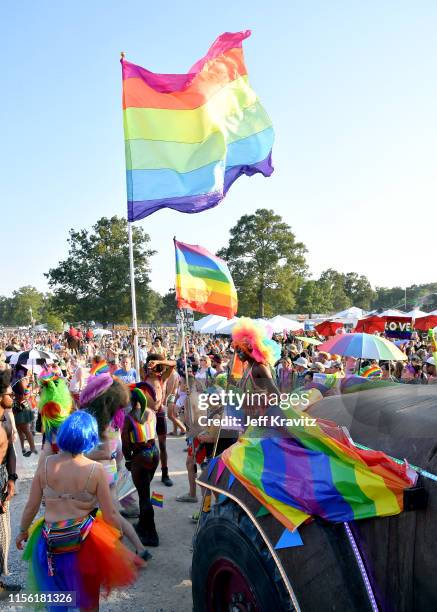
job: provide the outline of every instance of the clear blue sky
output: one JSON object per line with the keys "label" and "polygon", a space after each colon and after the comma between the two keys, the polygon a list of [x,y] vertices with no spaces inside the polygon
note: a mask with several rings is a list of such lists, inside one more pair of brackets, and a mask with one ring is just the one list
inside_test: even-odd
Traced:
{"label": "clear blue sky", "polygon": [[173,235],[186,242],[199,243],[213,251],[227,243],[228,231],[241,215],[266,206],[281,214],[308,249],[310,269],[315,276],[328,267],[366,274],[374,285],[402,285],[435,281],[435,249],[437,178],[437,3],[433,0],[391,2],[342,0],[295,1],[291,0],[221,2],[102,0],[16,2],[9,0],[0,8],[0,33],[2,42],[0,183],[2,258],[0,295],[26,284],[47,289],[43,273],[67,255],[68,228],[90,227],[100,216],[125,215],[126,201],[119,54],[124,49],[127,59],[156,72],[184,72],[203,55],[219,33],[250,28],[253,32],[244,47],[251,82],[271,117],[276,131],[273,178],[243,177],[234,184],[224,202],[215,209],[194,216],[163,210],[139,223],[147,230],[158,253],[153,259],[152,286],[163,293],[172,285],[174,276]]}

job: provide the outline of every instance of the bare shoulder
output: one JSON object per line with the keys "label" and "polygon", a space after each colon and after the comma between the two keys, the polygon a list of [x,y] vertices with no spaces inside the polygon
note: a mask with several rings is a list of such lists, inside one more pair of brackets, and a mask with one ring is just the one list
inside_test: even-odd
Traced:
{"label": "bare shoulder", "polygon": [[257,363],[253,365],[253,373],[254,377],[271,378],[271,374],[270,370],[265,364]]}

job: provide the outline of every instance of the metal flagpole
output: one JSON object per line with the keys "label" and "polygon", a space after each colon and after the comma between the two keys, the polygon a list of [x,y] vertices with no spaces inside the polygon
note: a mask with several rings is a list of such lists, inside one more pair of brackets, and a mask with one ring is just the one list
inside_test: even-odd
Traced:
{"label": "metal flagpole", "polygon": [[128,221],[128,231],[129,253],[130,274],[131,290],[132,312],[133,343],[135,367],[137,378],[137,383],[140,379],[140,366],[139,359],[138,334],[136,304],[135,277],[133,248],[132,229],[132,223]]}
{"label": "metal flagpole", "polygon": [[[140,382],[140,366],[139,359],[138,336],[137,314],[136,307],[135,275],[133,247],[132,230],[132,224],[128,219],[128,233],[129,255],[130,276],[131,290],[132,314],[133,343],[134,353],[134,358],[137,382]],[[125,54],[122,50],[120,54],[122,63],[125,58]]]}

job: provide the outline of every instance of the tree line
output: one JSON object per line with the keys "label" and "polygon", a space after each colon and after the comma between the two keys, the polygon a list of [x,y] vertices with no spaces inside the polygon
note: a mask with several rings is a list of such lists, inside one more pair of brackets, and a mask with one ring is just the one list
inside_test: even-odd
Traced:
{"label": "tree line", "polygon": [[[353,305],[365,309],[405,308],[405,287],[372,287],[367,277],[354,272],[342,273],[332,269],[325,270],[318,279],[310,279],[306,258],[307,249],[303,243],[298,241],[290,226],[272,210],[260,209],[253,214],[242,216],[231,230],[228,242],[217,254],[228,263],[239,297],[239,314],[254,317],[293,313],[308,314],[336,312]],[[30,286],[22,287],[13,292],[12,297],[0,296],[0,325],[28,325],[32,322],[47,324],[51,329],[60,330],[64,321],[88,321],[129,323],[131,319],[127,221],[115,216],[111,218],[102,217],[91,229],[69,230],[67,257],[45,274],[50,290],[45,294]],[[175,322],[175,291],[171,288],[164,297],[150,287],[151,259],[155,253],[150,247],[150,237],[142,228],[133,226],[133,234],[138,320],[145,323]],[[437,308],[437,282],[406,287],[406,309],[418,306],[427,311]]]}

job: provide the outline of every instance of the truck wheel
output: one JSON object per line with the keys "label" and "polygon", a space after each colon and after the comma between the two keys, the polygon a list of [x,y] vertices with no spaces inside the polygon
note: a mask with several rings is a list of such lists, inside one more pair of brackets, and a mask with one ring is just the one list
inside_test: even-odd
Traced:
{"label": "truck wheel", "polygon": [[193,606],[194,612],[288,612],[294,609],[273,558],[258,531],[246,514],[236,503],[228,499],[222,503],[215,504],[202,520],[200,529],[194,542],[191,574],[192,578]]}

